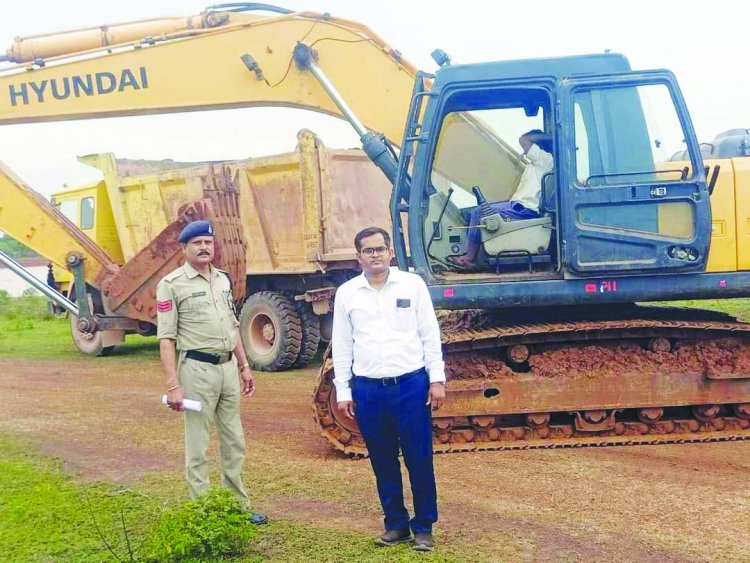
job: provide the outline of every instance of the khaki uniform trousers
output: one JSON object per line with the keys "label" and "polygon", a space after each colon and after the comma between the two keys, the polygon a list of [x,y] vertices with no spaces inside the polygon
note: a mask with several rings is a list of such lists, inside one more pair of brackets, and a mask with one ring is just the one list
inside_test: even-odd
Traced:
{"label": "khaki uniform trousers", "polygon": [[185,358],[183,353],[180,359],[178,377],[186,398],[198,400],[202,403],[202,411],[185,411],[185,451],[186,475],[190,496],[194,499],[210,488],[209,467],[207,456],[211,425],[215,422],[218,434],[222,477],[221,486],[230,489],[244,507],[248,507],[248,497],[242,482],[241,473],[245,455],[245,439],[240,418],[240,387],[238,370],[234,361],[216,365]]}

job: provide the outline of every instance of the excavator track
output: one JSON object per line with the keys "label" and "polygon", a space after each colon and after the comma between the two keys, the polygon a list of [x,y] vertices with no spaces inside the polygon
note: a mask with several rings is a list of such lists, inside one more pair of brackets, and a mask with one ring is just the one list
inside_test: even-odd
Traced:
{"label": "excavator track", "polygon": [[[484,311],[455,312],[442,317],[444,359],[446,363],[446,404],[433,415],[433,443],[437,453],[730,441],[750,439],[750,325],[720,313],[676,308],[634,307],[607,313],[558,314],[565,322],[525,315],[530,322],[516,324],[512,318],[501,320]],[[337,449],[351,456],[367,456],[367,451],[356,424],[337,413],[330,348],[326,353],[313,397],[314,418],[323,436]]]}

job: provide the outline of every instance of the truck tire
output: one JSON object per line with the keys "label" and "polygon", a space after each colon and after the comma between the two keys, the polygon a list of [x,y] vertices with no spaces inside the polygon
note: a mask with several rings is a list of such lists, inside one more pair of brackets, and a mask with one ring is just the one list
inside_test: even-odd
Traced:
{"label": "truck tire", "polygon": [[79,351],[87,355],[94,356],[109,356],[114,350],[115,346],[104,346],[103,333],[98,330],[91,334],[85,334],[79,331],[77,325],[78,321],[78,317],[72,314],[69,316],[70,320],[71,336],[76,347]]}
{"label": "truck tire", "polygon": [[264,371],[282,371],[292,367],[300,353],[302,341],[301,321],[294,304],[288,297],[280,293],[265,291],[252,294],[243,305],[240,316],[240,329],[242,340],[249,362],[253,369]]}
{"label": "truck tire", "polygon": [[317,353],[321,337],[320,326],[320,319],[313,311],[309,303],[302,301],[294,301],[295,308],[300,318],[302,335],[300,352],[292,367],[304,367],[310,363]]}
{"label": "truck tire", "polygon": [[[106,345],[113,339],[109,338],[105,338],[105,334],[100,329],[92,333],[82,333],[78,328],[78,322],[79,318],[75,315],[69,314],[69,319],[72,338],[75,346],[81,353],[92,356],[98,356],[103,357],[108,356],[114,351],[115,345]],[[89,309],[99,313],[104,311],[99,294],[88,294],[88,303]],[[76,301],[75,291],[72,288],[69,294],[69,299],[74,302]]]}

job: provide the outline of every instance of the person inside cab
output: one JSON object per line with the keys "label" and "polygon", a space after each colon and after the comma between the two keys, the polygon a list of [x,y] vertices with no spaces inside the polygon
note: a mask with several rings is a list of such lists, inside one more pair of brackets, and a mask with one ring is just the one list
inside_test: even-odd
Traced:
{"label": "person inside cab", "polygon": [[[507,220],[531,219],[541,217],[539,210],[543,176],[553,170],[552,141],[551,136],[538,129],[534,129],[525,133],[518,139],[525,155],[529,161],[520,179],[518,187],[510,200],[491,203],[491,209]],[[480,221],[482,209],[478,206],[472,210],[469,221],[471,228],[468,233],[468,246],[466,255],[450,258],[450,262],[463,267],[472,266],[475,262],[478,251],[482,243],[480,229],[476,227]]]}

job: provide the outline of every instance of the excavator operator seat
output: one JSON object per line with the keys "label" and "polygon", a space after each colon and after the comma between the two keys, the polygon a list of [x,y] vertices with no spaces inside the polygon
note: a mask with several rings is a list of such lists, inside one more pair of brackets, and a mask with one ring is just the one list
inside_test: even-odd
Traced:
{"label": "excavator operator seat", "polygon": [[548,214],[538,218],[518,220],[506,220],[497,215],[483,220],[487,226],[494,227],[488,223],[496,216],[499,220],[496,230],[486,229],[481,230],[482,241],[485,252],[491,258],[503,259],[503,255],[515,254],[534,255],[547,253],[549,247],[553,225],[553,217]]}
{"label": "excavator operator seat", "polygon": [[503,220],[498,214],[495,218],[500,220],[497,230],[485,229],[481,231],[483,247],[491,262],[503,262],[505,257],[509,259],[518,255],[534,256],[541,255],[548,255],[552,232],[554,227],[556,209],[555,174],[551,172],[544,175],[541,182],[542,186],[540,201],[540,211],[541,217],[530,219]]}

